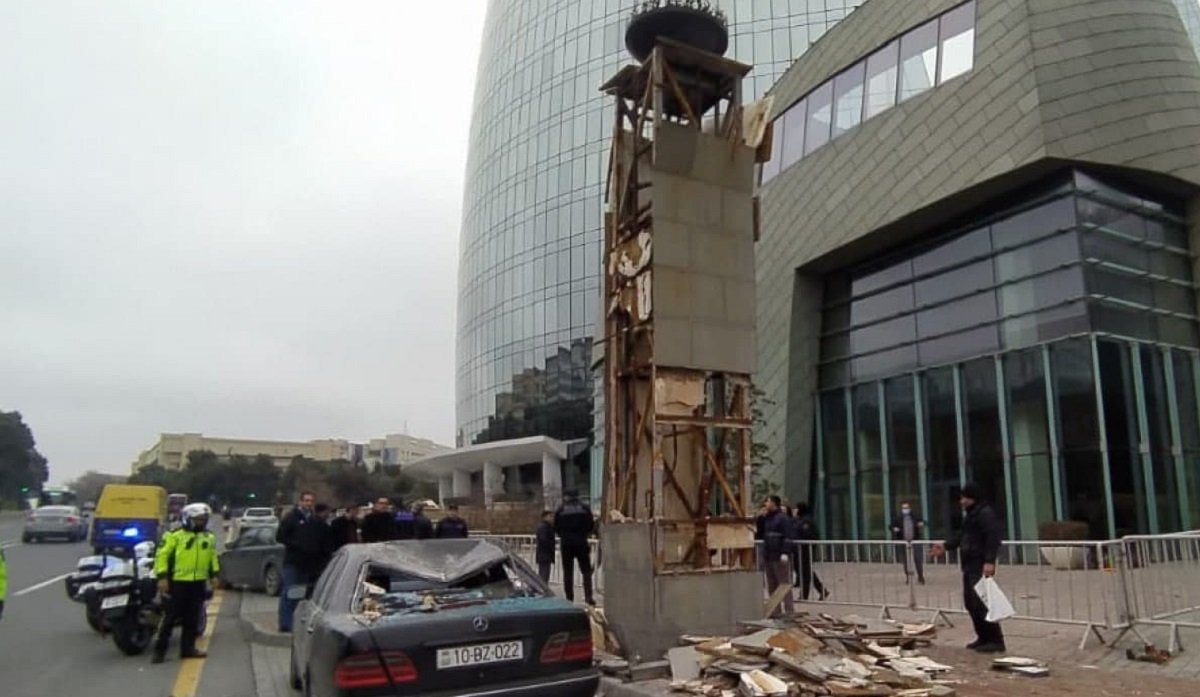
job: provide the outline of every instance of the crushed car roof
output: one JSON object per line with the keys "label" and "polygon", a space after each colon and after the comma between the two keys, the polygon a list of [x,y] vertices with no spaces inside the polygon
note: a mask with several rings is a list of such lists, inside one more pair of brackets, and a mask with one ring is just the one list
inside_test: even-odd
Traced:
{"label": "crushed car roof", "polygon": [[396,541],[354,545],[371,563],[392,568],[418,577],[445,583],[451,583],[477,573],[510,558],[510,553],[492,542],[476,539],[431,539],[416,541]]}

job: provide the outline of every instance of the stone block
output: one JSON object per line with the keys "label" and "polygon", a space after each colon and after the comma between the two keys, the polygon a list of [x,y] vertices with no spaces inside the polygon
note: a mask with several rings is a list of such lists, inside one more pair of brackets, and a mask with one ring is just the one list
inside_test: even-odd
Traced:
{"label": "stone block", "polygon": [[699,132],[694,129],[667,122],[660,125],[655,142],[653,168],[661,172],[686,176],[691,173],[695,165]]}
{"label": "stone block", "polygon": [[725,280],[718,276],[702,274],[692,274],[689,279],[691,294],[691,310],[693,318],[705,320],[724,320],[726,316],[725,289]]}
{"label": "stone block", "polygon": [[692,340],[691,355],[691,363],[686,366],[698,369],[739,373],[754,373],[755,355],[755,339],[751,316],[746,318],[748,326],[740,326],[723,323],[710,323],[697,321],[692,324],[691,336]]}
{"label": "stone block", "polygon": [[666,267],[654,268],[653,287],[653,312],[656,320],[673,318],[687,319],[693,316],[693,275],[685,270],[678,270]]}
{"label": "stone block", "polygon": [[652,258],[656,268],[667,266],[682,269],[689,267],[690,252],[689,231],[686,225],[668,220],[661,221],[657,219],[654,221]]}
{"label": "stone block", "polygon": [[693,363],[691,350],[692,344],[692,325],[689,319],[679,318],[655,317],[655,359],[659,364],[673,366],[689,366]]}
{"label": "stone block", "polygon": [[722,228],[727,232],[734,235],[753,235],[753,198],[751,194],[741,192],[729,189],[722,189]]}
{"label": "stone block", "polygon": [[725,279],[723,283],[725,317],[728,322],[737,324],[752,323],[748,318],[752,318],[755,314],[756,296],[756,284],[754,280],[736,279]]}

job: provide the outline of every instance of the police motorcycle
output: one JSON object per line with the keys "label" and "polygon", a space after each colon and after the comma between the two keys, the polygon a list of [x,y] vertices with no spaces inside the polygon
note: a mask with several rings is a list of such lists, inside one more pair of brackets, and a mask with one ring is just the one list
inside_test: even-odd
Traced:
{"label": "police motorcycle", "polygon": [[133,559],[122,559],[102,570],[98,581],[89,584],[81,591],[89,614],[99,617],[100,633],[112,635],[115,644],[125,655],[138,655],[144,653],[151,643],[162,619],[163,608],[158,596],[154,566],[155,544],[146,540],[135,545]]}
{"label": "police motorcycle", "polygon": [[124,554],[118,553],[86,556],[78,560],[75,570],[65,578],[66,595],[73,601],[85,605],[85,618],[89,626],[95,631],[103,633],[104,627],[98,606],[94,607],[86,602],[86,591],[100,582],[103,572],[107,569],[118,565],[124,562]]}

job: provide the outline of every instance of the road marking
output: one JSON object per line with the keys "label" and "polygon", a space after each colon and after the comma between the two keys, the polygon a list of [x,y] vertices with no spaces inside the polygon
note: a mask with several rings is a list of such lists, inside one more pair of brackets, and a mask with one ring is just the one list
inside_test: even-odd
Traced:
{"label": "road marking", "polygon": [[59,582],[68,577],[71,573],[64,573],[64,574],[51,578],[39,583],[16,592],[12,595],[15,597],[23,596]]}
{"label": "road marking", "polygon": [[[194,697],[199,685],[202,671],[207,659],[185,659],[182,663],[170,695],[174,697]],[[207,651],[209,641],[215,631],[224,592],[217,588],[212,601],[207,608],[208,621],[205,633],[196,641],[196,648],[203,651]]]}

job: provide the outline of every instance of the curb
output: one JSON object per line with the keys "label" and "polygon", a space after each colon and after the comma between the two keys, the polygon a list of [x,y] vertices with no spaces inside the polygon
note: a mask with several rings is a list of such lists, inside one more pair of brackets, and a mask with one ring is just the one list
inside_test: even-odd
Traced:
{"label": "curb", "polygon": [[239,609],[239,627],[243,637],[247,642],[266,646],[285,648],[291,648],[291,635],[265,628],[246,615],[245,610],[246,605],[243,601]]}
{"label": "curb", "polygon": [[654,680],[634,682],[625,682],[617,678],[602,675],[597,691],[598,697],[656,697],[670,694],[670,683],[666,680]]}

